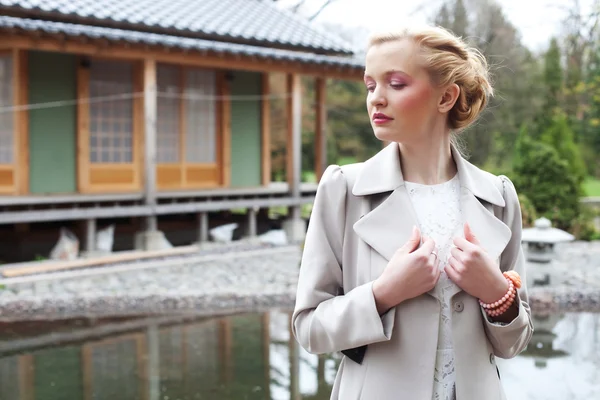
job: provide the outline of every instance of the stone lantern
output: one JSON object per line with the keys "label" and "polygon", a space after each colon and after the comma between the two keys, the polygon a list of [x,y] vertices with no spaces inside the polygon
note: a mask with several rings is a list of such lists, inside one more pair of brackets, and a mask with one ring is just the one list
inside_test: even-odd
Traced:
{"label": "stone lantern", "polygon": [[551,221],[543,217],[534,222],[534,228],[523,229],[522,236],[522,243],[525,247],[525,256],[528,263],[527,274],[528,286],[545,285],[550,284],[551,274],[551,264],[556,254],[556,245],[562,242],[574,241],[575,237],[569,233],[551,226]]}

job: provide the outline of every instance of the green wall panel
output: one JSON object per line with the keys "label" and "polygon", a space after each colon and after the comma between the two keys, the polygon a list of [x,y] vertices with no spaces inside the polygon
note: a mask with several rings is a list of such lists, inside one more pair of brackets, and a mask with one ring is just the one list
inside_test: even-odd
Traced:
{"label": "green wall panel", "polygon": [[[29,110],[30,180],[30,193],[69,193],[76,192],[76,105],[60,105],[62,106],[35,109]],[[76,61],[74,56],[55,53],[37,52],[30,52],[28,60],[29,74],[29,103],[35,104],[76,99]]]}
{"label": "green wall panel", "polygon": [[[231,101],[231,185],[239,187],[244,186],[261,186],[261,104],[260,100],[235,100]],[[231,84],[231,96],[256,96],[261,94],[261,73],[235,72]]]}

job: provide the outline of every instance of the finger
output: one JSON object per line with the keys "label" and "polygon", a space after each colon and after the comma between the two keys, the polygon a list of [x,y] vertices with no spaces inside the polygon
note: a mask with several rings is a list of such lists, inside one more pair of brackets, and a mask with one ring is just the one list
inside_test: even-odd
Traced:
{"label": "finger", "polygon": [[450,260],[452,260],[452,256],[444,269],[449,279],[456,283],[459,279],[459,275],[460,276],[453,266]]}
{"label": "finger", "polygon": [[453,248],[451,248],[450,252],[452,257],[450,258],[453,258],[457,260],[462,263],[464,262],[463,257],[463,251],[455,247]]}
{"label": "finger", "polygon": [[465,222],[464,227],[464,231],[465,239],[470,242],[477,245],[480,243],[478,239],[474,234],[468,222]]}
{"label": "finger", "polygon": [[435,242],[429,237],[428,237],[424,240],[423,244],[417,251],[428,256],[430,254],[431,254],[435,247]]}
{"label": "finger", "polygon": [[474,250],[480,246],[470,242],[464,238],[460,237],[455,237],[453,240],[454,245],[463,251],[470,251]]}
{"label": "finger", "polygon": [[404,253],[410,253],[417,249],[419,247],[421,240],[421,234],[419,230],[416,226],[413,226],[413,227],[410,238],[409,237],[408,241],[398,250]]}
{"label": "finger", "polygon": [[463,264],[453,256],[448,259],[448,265],[457,273],[458,273],[464,269],[463,266]]}

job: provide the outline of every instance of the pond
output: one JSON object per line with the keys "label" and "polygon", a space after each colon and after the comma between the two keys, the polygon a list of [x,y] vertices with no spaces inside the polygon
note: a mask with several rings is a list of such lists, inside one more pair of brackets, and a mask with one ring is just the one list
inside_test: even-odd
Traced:
{"label": "pond", "polygon": [[[236,315],[194,320],[140,320],[90,322],[78,321],[52,326],[47,324],[5,325],[0,330],[0,400],[173,400],[213,399],[222,400],[273,400],[328,399],[339,359],[336,355],[320,356],[308,354],[297,345],[290,335],[289,322],[290,312],[274,310],[268,312]],[[600,399],[600,314],[582,313],[568,313],[535,317],[536,333],[528,349],[514,360],[497,360],[509,400]]]}

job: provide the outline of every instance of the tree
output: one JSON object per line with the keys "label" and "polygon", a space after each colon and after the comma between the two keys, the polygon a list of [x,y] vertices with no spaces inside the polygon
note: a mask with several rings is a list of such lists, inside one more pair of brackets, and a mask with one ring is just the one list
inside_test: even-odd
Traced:
{"label": "tree", "polygon": [[492,0],[453,0],[442,5],[433,21],[461,36],[469,43],[482,51],[488,61],[495,94],[479,121],[461,134],[463,139],[470,151],[472,162],[490,169],[506,169],[510,164],[519,130],[523,124],[531,122],[541,107],[543,96],[540,92],[541,76],[538,60],[522,44],[517,30],[506,18],[499,4]]}
{"label": "tree", "polygon": [[578,218],[580,213],[579,188],[574,176],[570,173],[568,163],[560,158],[557,152],[553,147],[532,139],[525,130],[519,138],[516,149],[517,154],[512,178],[518,192],[531,201],[538,215],[542,215],[553,221],[554,226],[566,230],[570,229]]}
{"label": "tree", "polygon": [[543,132],[549,128],[556,113],[558,112],[561,105],[561,97],[563,90],[563,70],[561,64],[561,54],[557,39],[552,37],[548,51],[544,54],[544,94],[545,102],[540,114],[537,119],[536,131],[533,137],[539,137]]}
{"label": "tree", "polygon": [[569,172],[575,180],[579,188],[580,195],[583,195],[582,185],[586,174],[586,168],[584,164],[578,147],[574,140],[574,134],[569,124],[568,118],[564,113],[560,112],[555,114],[552,118],[550,126],[542,133],[540,140],[544,143],[555,149],[559,158],[567,162],[569,168]]}
{"label": "tree", "polygon": [[454,5],[451,26],[451,31],[457,36],[465,38],[469,29],[468,16],[467,11],[464,4],[462,0],[456,0]]}

